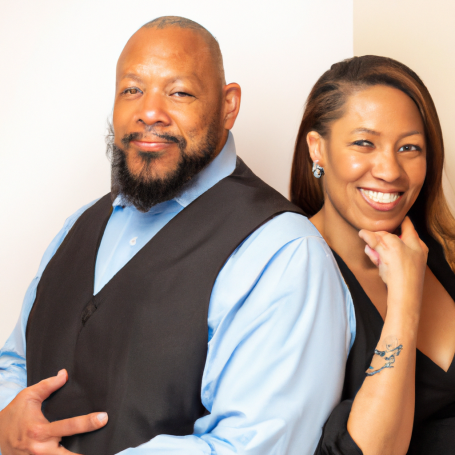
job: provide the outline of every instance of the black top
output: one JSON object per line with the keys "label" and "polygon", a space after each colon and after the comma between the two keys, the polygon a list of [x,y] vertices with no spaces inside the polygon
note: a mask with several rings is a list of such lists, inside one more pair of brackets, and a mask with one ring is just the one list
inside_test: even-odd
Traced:
{"label": "black top", "polygon": [[[347,432],[347,422],[354,397],[365,379],[365,372],[370,364],[384,324],[383,319],[353,274],[341,258],[334,252],[335,258],[353,299],[356,321],[356,337],[347,361],[345,379],[341,402],[333,411],[325,425],[315,455],[358,455],[363,453]],[[416,366],[416,395],[414,427],[408,455],[455,455],[455,366],[453,360],[448,372],[444,371],[422,352],[417,349]],[[442,246],[426,233],[419,232],[420,236],[429,248],[428,265],[430,269],[455,302],[455,275],[445,259]]]}
{"label": "black top", "polygon": [[141,444],[160,434],[181,435],[192,434],[195,420],[207,413],[201,402],[201,382],[206,359],[208,330],[207,315],[213,285],[221,268],[240,243],[267,220],[285,211],[297,212],[301,211],[253,174],[242,161],[238,160],[235,171],[192,202],[164,227],[94,296],[93,284],[97,251],[111,212],[111,196],[106,195],[81,215],[47,266],[40,281],[35,302],[27,324],[27,377],[29,386],[56,374],[59,369],[67,368],[70,381],[43,403],[43,414],[52,421],[105,410],[109,416],[108,424],[98,431],[63,438],[62,443],[69,451],[89,455],[110,455]]}

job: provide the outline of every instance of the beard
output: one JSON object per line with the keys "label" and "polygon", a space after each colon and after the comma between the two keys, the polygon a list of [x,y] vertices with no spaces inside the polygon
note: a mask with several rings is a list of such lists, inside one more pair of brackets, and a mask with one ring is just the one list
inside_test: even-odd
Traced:
{"label": "beard", "polygon": [[152,152],[136,152],[142,163],[141,172],[137,175],[133,175],[128,166],[125,150],[128,150],[131,141],[143,138],[143,133],[133,133],[125,135],[121,140],[124,149],[116,145],[114,141],[113,129],[110,125],[110,133],[107,138],[107,154],[111,157],[112,180],[112,201],[120,194],[127,205],[132,205],[142,212],[147,212],[155,205],[172,199],[180,195],[184,189],[185,185],[213,159],[219,140],[220,133],[217,118],[210,125],[203,140],[191,148],[188,147],[187,142],[183,137],[157,133],[151,128],[152,135],[177,144],[180,151],[180,156],[175,168],[170,171],[162,177],[153,176],[154,162],[159,159],[160,155]]}

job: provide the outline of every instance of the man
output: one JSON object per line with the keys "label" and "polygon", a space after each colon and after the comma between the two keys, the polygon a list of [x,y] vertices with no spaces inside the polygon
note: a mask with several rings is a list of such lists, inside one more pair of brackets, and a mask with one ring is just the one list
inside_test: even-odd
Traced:
{"label": "man", "polygon": [[195,22],[179,17],[162,17],[147,24],[131,37],[118,60],[112,136],[108,146],[112,156],[112,193],[73,214],[47,250],[37,276],[27,292],[19,323],[0,354],[0,449],[3,455],[30,454],[176,454],[312,454],[323,424],[340,393],[349,341],[344,284],[340,282],[331,253],[314,227],[294,206],[254,175],[237,156],[231,132],[240,107],[240,86],[225,83],[220,46],[208,31]]}

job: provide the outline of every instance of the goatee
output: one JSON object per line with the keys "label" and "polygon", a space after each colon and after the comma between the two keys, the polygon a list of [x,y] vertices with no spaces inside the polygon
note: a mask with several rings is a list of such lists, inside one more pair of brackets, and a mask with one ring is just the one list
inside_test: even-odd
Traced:
{"label": "goatee", "polygon": [[160,178],[154,177],[152,172],[155,160],[159,159],[159,155],[148,152],[137,152],[139,157],[142,161],[142,168],[139,175],[134,175],[129,171],[125,150],[128,150],[130,142],[134,140],[139,140],[143,137],[141,133],[134,133],[124,136],[121,141],[124,149],[117,146],[114,142],[113,130],[110,126],[110,134],[107,139],[107,154],[111,157],[112,175],[112,187],[111,191],[113,200],[120,194],[127,205],[132,205],[142,212],[147,212],[155,205],[175,198],[183,191],[186,184],[211,161],[215,153],[219,138],[219,129],[214,121],[210,126],[204,139],[196,148],[188,149],[186,140],[182,137],[153,132],[153,137],[158,137],[177,144],[180,151],[180,158],[175,168],[164,176]]}

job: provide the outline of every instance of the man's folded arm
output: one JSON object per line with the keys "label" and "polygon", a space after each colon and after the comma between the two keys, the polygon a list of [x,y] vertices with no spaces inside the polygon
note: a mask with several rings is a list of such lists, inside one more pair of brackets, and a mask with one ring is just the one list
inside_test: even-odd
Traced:
{"label": "man's folded arm", "polygon": [[[4,409],[15,397],[18,393],[26,387],[27,383],[26,362],[22,331],[22,311],[20,318],[10,336],[3,347],[0,351],[0,411]],[[36,294],[36,283],[34,278],[27,291],[26,297],[23,304],[30,296]]]}
{"label": "man's folded arm", "polygon": [[26,359],[26,345],[25,336],[28,317],[35,300],[37,287],[42,274],[44,270],[71,228],[82,213],[97,201],[93,201],[80,209],[68,218],[65,222],[63,227],[52,241],[46,250],[42,258],[37,274],[29,286],[25,295],[19,318],[13,331],[3,347],[0,350],[0,411],[4,409],[16,396],[17,394],[27,386]]}
{"label": "man's folded arm", "polygon": [[321,433],[322,427],[334,406],[339,402],[350,339],[348,319],[350,309],[346,301],[346,290],[329,249],[321,237],[313,236],[294,239],[277,249],[274,244],[281,241],[278,235],[269,237],[267,246],[258,242],[258,238],[272,232],[279,232],[280,223],[299,222],[298,215],[281,215],[268,223],[244,243],[229,260],[221,272],[213,289],[209,317],[210,338],[201,394],[203,404],[211,414],[196,421],[194,434],[182,437],[161,435],[138,447],[125,450],[121,455],[174,454],[195,454],[300,455],[313,454]]}

